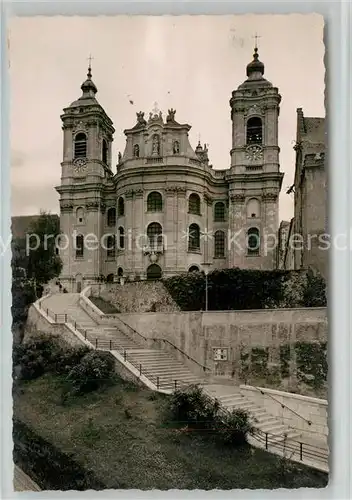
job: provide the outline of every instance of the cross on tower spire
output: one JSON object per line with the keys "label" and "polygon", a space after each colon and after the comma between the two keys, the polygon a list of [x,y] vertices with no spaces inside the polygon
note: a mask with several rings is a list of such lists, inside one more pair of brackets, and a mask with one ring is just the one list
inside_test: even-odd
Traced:
{"label": "cross on tower spire", "polygon": [[261,38],[261,36],[259,36],[256,32],[255,35],[251,38],[255,38],[255,49],[258,49],[258,38]]}
{"label": "cross on tower spire", "polygon": [[92,74],[91,73],[91,63],[92,59],[94,59],[91,55],[91,53],[88,58],[89,63],[88,70],[88,78],[91,78]]}

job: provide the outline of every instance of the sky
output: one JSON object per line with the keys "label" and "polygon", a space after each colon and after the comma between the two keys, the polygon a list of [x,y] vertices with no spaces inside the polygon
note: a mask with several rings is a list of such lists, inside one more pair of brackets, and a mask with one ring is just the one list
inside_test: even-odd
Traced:
{"label": "sky", "polygon": [[93,17],[71,16],[13,18],[9,25],[9,55],[11,98],[10,114],[12,215],[29,215],[38,213],[43,209],[59,214],[59,196],[54,187],[60,184],[63,139],[60,116],[64,108],[81,95],[80,87],[86,76],[89,57],[91,53],[93,80],[98,89],[97,99],[114,122],[115,131],[113,147],[114,166],[117,162],[118,152],[124,150],[125,140],[123,130],[135,126],[137,111],[144,111],[147,117],[156,104],[166,117],[168,108],[176,108],[176,121],[191,124],[190,141],[195,148],[199,139],[208,144],[210,162],[216,170],[230,167],[231,125],[229,100],[232,93],[246,78],[246,66],[252,59],[256,32],[258,36],[259,58],[265,65],[265,77],[277,87],[282,97],[279,122],[280,170],[285,173],[280,200],[280,220],[289,220],[293,215],[293,195],[287,195],[286,190],[293,182],[295,157],[293,147],[296,134],[296,109],[302,107],[305,116],[325,117],[324,99],[325,79],[323,32],[323,17],[315,14],[303,15],[282,15],[198,16],[101,16]]}

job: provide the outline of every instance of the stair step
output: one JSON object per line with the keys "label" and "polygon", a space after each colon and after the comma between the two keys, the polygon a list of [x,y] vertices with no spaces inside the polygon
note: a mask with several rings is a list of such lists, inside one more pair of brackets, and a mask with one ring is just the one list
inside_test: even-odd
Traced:
{"label": "stair step", "polygon": [[[173,368],[177,368],[184,369],[188,371],[189,371],[186,366],[176,362],[174,362],[171,360],[167,363],[161,363],[156,362],[150,363],[146,363],[140,360],[137,361],[141,361],[142,365],[150,368],[167,369],[171,366]],[[137,359],[132,356],[129,357],[132,359]]]}
{"label": "stair step", "polygon": [[282,430],[283,430],[284,433],[286,428],[285,425],[278,421],[277,422],[273,422],[264,424],[262,424],[259,422],[257,423],[257,427],[261,429],[262,431],[270,433],[274,433],[271,431]]}

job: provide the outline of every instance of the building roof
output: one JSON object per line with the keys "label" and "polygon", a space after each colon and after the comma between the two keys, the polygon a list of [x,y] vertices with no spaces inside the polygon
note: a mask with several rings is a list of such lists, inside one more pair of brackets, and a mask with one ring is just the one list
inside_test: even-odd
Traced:
{"label": "building roof", "polygon": [[317,145],[318,144],[325,145],[326,139],[325,122],[325,118],[319,117],[305,117],[302,108],[297,108],[297,142],[303,142]]}

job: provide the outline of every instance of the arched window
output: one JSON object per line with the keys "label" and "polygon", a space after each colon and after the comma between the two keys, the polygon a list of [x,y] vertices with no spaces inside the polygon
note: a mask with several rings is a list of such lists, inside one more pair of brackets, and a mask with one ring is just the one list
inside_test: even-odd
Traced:
{"label": "arched window", "polygon": [[140,154],[140,149],[138,144],[135,144],[133,148],[133,153],[134,157],[139,158]]}
{"label": "arched window", "polygon": [[195,251],[200,250],[200,229],[198,225],[193,223],[189,227],[189,231],[188,250],[191,251]]}
{"label": "arched window", "polygon": [[214,221],[217,222],[221,222],[225,221],[225,204],[222,202],[216,202],[214,206]]}
{"label": "arched window", "polygon": [[161,278],[162,276],[162,272],[160,266],[156,264],[151,264],[147,269],[147,280],[156,280]]}
{"label": "arched window", "polygon": [[163,208],[163,206],[162,195],[158,192],[154,191],[154,192],[149,193],[147,200],[147,210],[151,212],[161,212]]}
{"label": "arched window", "polygon": [[107,212],[107,225],[110,226],[114,226],[116,223],[116,210],[113,206],[112,208],[109,208]]}
{"label": "arched window", "polygon": [[123,269],[124,268],[120,267],[118,269],[117,275],[118,273],[118,277],[122,277],[123,275]]}
{"label": "arched window", "polygon": [[199,272],[199,268],[195,265],[194,265],[189,268],[189,272]]}
{"label": "arched window", "polygon": [[262,142],[262,120],[258,117],[251,117],[247,122],[247,144],[261,144]]}
{"label": "arched window", "polygon": [[200,198],[198,194],[192,193],[189,197],[189,213],[193,214],[200,215]]}
{"label": "arched window", "polygon": [[107,253],[107,257],[109,258],[113,258],[115,257],[116,249],[116,240],[115,235],[109,235],[107,239],[107,245],[106,243]]}
{"label": "arched window", "polygon": [[79,133],[75,136],[74,145],[74,158],[81,158],[81,157],[85,158],[87,155],[87,137],[85,133]]}
{"label": "arched window", "polygon": [[83,224],[84,222],[84,209],[82,207],[78,207],[76,211],[76,220],[77,224]]}
{"label": "arched window", "polygon": [[84,239],[83,235],[77,235],[76,238],[76,258],[83,258],[84,254]]}
{"label": "arched window", "polygon": [[125,205],[123,197],[120,197],[118,201],[118,216],[124,216],[125,210]]}
{"label": "arched window", "polygon": [[260,216],[260,204],[259,200],[255,198],[251,198],[247,203],[247,218],[259,218]]}
{"label": "arched window", "polygon": [[247,251],[248,255],[259,255],[260,245],[260,234],[258,229],[256,228],[249,228],[248,232],[247,233]]}
{"label": "arched window", "polygon": [[225,233],[222,231],[216,231],[214,235],[214,257],[217,258],[224,258],[225,256]]}
{"label": "arched window", "polygon": [[119,236],[119,247],[121,250],[125,248],[125,232],[123,227],[121,225],[118,230]]}
{"label": "arched window", "polygon": [[147,228],[147,233],[148,241],[149,245],[152,249],[155,248],[163,242],[162,230],[162,226],[158,223],[156,222],[152,222],[154,223],[149,224]]}
{"label": "arched window", "polygon": [[102,142],[102,160],[104,164],[107,164],[108,162],[108,147],[107,142],[104,138]]}

